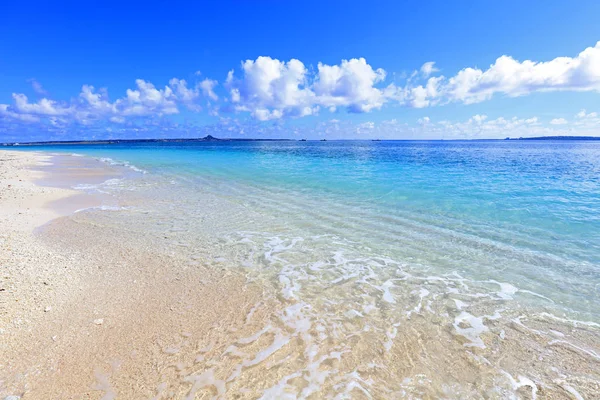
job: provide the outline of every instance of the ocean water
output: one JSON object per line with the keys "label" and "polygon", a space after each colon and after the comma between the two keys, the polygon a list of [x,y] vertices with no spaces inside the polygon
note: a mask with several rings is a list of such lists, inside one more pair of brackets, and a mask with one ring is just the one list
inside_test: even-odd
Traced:
{"label": "ocean water", "polygon": [[207,385],[233,391],[250,381],[251,370],[263,370],[275,383],[259,390],[263,398],[487,398],[600,398],[600,141],[336,141],[320,142],[270,141],[201,142],[35,147],[25,149],[86,156],[128,168],[127,176],[97,185],[82,185],[76,189],[109,193],[125,206],[119,208],[112,204],[77,214],[77,218],[107,218],[130,229],[167,235],[173,250],[243,271],[253,282],[260,282],[277,306],[268,324],[206,362]]}

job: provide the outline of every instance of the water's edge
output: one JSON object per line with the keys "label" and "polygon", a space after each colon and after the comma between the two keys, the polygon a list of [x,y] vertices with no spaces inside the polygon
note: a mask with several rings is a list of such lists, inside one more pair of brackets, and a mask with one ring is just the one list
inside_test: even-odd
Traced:
{"label": "water's edge", "polygon": [[[462,208],[434,209],[425,214],[407,198],[407,207],[392,208],[385,214],[359,192],[354,198],[340,200],[339,191],[327,191],[319,186],[305,191],[300,181],[278,186],[276,178],[268,175],[260,180],[222,174],[233,169],[202,171],[183,163],[181,173],[173,165],[122,163],[137,174],[133,177],[112,179],[76,188],[89,193],[104,193],[113,203],[74,214],[69,220],[81,226],[98,226],[122,233],[123,241],[135,238],[136,246],[151,247],[191,262],[199,260],[243,272],[247,282],[258,285],[267,297],[254,304],[246,317],[247,323],[266,302],[269,310],[251,335],[232,338],[201,355],[201,360],[180,368],[180,377],[166,386],[185,390],[190,398],[204,390],[221,395],[239,393],[267,398],[304,398],[316,393],[320,397],[435,397],[458,398],[483,396],[497,398],[545,396],[549,398],[592,397],[599,393],[600,327],[596,321],[598,288],[597,247],[587,248],[577,240],[577,225],[549,220],[565,233],[557,238],[548,237],[549,227],[524,225],[516,219],[489,229],[480,216],[463,214]],[[267,152],[263,168],[273,167],[272,154]],[[428,204],[427,198],[416,198],[414,204]],[[393,194],[396,202],[406,196],[405,192]],[[118,163],[113,159],[103,158],[103,163]]]}

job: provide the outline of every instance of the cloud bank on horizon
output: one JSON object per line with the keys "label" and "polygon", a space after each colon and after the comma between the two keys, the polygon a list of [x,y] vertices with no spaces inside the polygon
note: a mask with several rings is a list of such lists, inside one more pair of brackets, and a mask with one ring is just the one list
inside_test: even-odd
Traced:
{"label": "cloud bank on horizon", "polygon": [[443,75],[434,61],[428,61],[404,78],[402,84],[390,81],[386,70],[370,65],[365,58],[352,58],[335,65],[320,63],[314,68],[296,59],[285,61],[265,56],[243,61],[238,69],[231,69],[222,82],[207,77],[190,83],[184,79],[173,78],[162,87],[138,78],[133,89],[127,89],[124,96],[111,101],[107,89],[84,84],[79,94],[68,100],[52,99],[39,81],[31,79],[32,88],[39,98],[32,100],[22,93],[13,93],[11,104],[0,104],[0,130],[31,129],[59,133],[75,126],[115,132],[135,129],[141,132],[150,131],[148,127],[160,124],[173,130],[182,129],[181,124],[169,122],[169,117],[181,113],[206,113],[218,119],[211,129],[241,134],[251,126],[254,132],[274,135],[282,132],[285,121],[332,113],[331,120],[316,123],[298,134],[312,133],[343,137],[417,137],[425,132],[431,136],[462,137],[527,136],[562,134],[596,134],[600,123],[597,113],[583,110],[568,120],[560,116],[543,121],[536,117],[490,119],[481,113],[465,121],[432,121],[426,117],[412,124],[395,119],[357,124],[342,122],[335,116],[344,113],[375,113],[385,107],[428,108],[456,104],[468,105],[487,101],[495,97],[514,98],[542,92],[600,92],[600,41],[573,57],[560,56],[548,61],[517,60],[507,55],[499,56],[488,68],[466,67],[449,76]]}

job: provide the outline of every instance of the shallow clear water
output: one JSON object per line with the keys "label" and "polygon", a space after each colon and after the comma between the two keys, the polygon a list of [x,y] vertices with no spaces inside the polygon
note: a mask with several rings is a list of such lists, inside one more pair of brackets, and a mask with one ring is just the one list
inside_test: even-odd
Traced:
{"label": "shallow clear water", "polygon": [[[278,398],[288,392],[302,398],[330,386],[327,393],[340,394],[360,381],[352,374],[377,362],[371,350],[379,348],[382,365],[397,364],[398,372],[387,376],[374,373],[362,387],[372,394],[425,393],[448,396],[477,388],[476,392],[504,398],[504,388],[535,390],[517,375],[527,370],[536,383],[566,379],[568,367],[557,367],[566,356],[547,350],[558,343],[574,349],[588,364],[600,361],[597,336],[600,320],[600,142],[565,141],[403,142],[332,141],[328,142],[217,142],[35,147],[29,149],[81,154],[131,166],[136,176],[128,180],[112,180],[87,190],[100,190],[119,195],[135,194],[137,206],[122,210],[120,220],[131,229],[168,233],[173,248],[197,258],[198,254],[247,272],[249,279],[265,283],[281,306],[271,322],[250,342],[270,333],[273,337],[271,346],[243,357],[229,383],[242,378],[244,371],[297,338],[302,338],[297,352],[304,355],[292,362],[277,384],[263,393]],[[481,382],[468,384],[429,365],[436,362],[456,363],[462,356],[478,362]],[[551,364],[538,368],[522,361],[503,364],[505,358],[516,360],[522,350],[535,347]],[[401,369],[402,362],[388,356],[408,353],[410,345],[424,359],[422,368]],[[344,359],[351,352],[354,361],[334,371],[327,367],[329,358]],[[416,343],[410,332],[449,343],[441,346]],[[511,345],[498,344],[514,329]],[[575,386],[565,383],[560,387],[568,393]]]}

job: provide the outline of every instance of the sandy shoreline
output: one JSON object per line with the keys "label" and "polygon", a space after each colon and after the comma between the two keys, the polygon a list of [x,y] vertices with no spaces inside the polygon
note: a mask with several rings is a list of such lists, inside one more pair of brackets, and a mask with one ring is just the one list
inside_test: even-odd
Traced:
{"label": "sandy shoreline", "polygon": [[[245,326],[247,314],[261,296],[260,289],[246,284],[241,276],[161,253],[123,234],[101,226],[85,226],[60,215],[77,210],[83,204],[94,204],[94,200],[82,199],[80,192],[65,188],[49,188],[32,183],[44,176],[34,168],[50,161],[44,154],[1,151],[0,156],[0,264],[3,270],[0,285],[0,399],[13,394],[23,399],[118,398],[165,398],[191,396],[202,387],[213,387],[208,391],[218,393],[221,389],[209,382],[194,385],[194,380],[181,381],[181,369],[193,368],[197,358],[231,333],[242,334],[247,329],[250,334],[255,327]],[[262,318],[259,311],[254,318]]]}
{"label": "sandy shoreline", "polygon": [[[266,248],[246,247],[248,239],[222,233],[240,230],[239,219],[254,227],[261,218],[250,207],[225,200],[210,192],[193,194],[203,200],[184,207],[186,189],[153,179],[125,180],[126,170],[85,157],[51,156],[43,153],[0,151],[0,399],[13,395],[25,399],[203,399],[208,398],[263,399],[336,397],[347,398],[494,398],[552,399],[591,398],[600,391],[597,324],[546,318],[540,311],[517,308],[493,312],[508,299],[484,297],[479,303],[468,297],[470,314],[460,308],[467,305],[443,293],[438,303],[427,303],[428,313],[421,313],[423,281],[417,278],[397,288],[394,300],[410,309],[408,313],[384,300],[362,311],[371,318],[356,318],[347,311],[361,295],[353,279],[326,286],[310,298],[286,297],[287,282],[280,269],[289,264],[275,252],[289,244],[269,237]],[[309,244],[295,255],[336,263]],[[72,190],[109,180],[121,182],[118,190]],[[376,286],[368,300],[381,298]],[[282,264],[271,268],[267,257]],[[109,210],[94,210],[98,205],[114,207]],[[224,214],[237,215],[233,223]],[[160,197],[163,189],[173,196]],[[263,267],[269,274],[256,273]]]}

